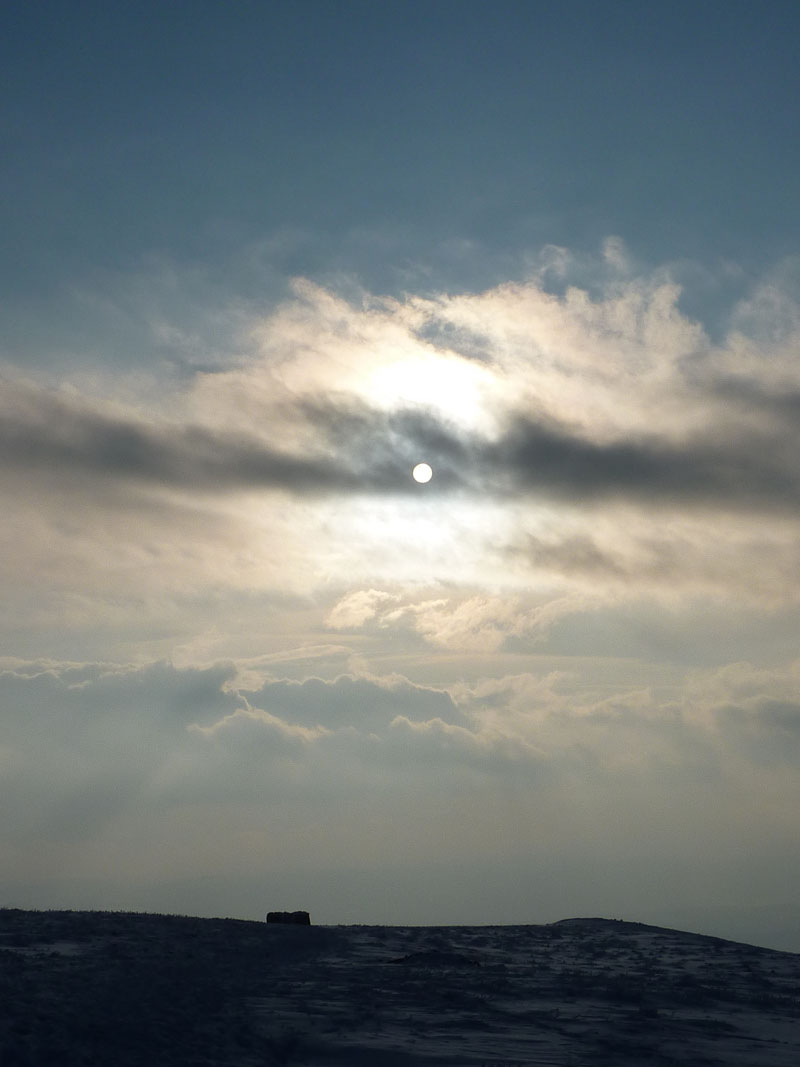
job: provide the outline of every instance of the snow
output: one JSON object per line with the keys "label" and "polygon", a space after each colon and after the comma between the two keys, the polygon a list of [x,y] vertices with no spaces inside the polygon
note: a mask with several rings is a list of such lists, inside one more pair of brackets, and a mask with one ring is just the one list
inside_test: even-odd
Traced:
{"label": "snow", "polygon": [[688,933],[604,919],[570,920],[549,925],[473,927],[280,926],[253,922],[107,913],[36,913],[0,910],[0,984],[5,991],[0,1018],[0,1062],[69,1066],[107,1064],[213,1067],[360,1067],[665,1067],[670,1064],[736,1067],[796,1067],[800,1062],[800,956]]}
{"label": "snow", "polygon": [[322,1064],[455,1065],[462,1067],[615,1064],[642,1065],[697,1062],[758,1067],[796,1067],[800,1060],[800,957],[682,933],[601,920],[540,926],[467,928],[327,928],[332,940],[311,962],[295,967],[290,945],[285,944],[280,985],[272,996],[259,998],[252,1006],[269,1025],[298,1036],[297,1058],[289,1061],[313,1066]]}

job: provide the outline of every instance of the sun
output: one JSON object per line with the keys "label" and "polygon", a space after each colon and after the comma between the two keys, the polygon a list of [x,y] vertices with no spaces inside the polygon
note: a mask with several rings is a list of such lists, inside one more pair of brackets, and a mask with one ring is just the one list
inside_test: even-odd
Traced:
{"label": "sun", "polygon": [[433,475],[433,471],[430,465],[424,462],[417,464],[412,471],[412,475],[415,481],[419,483],[426,483],[430,481]]}

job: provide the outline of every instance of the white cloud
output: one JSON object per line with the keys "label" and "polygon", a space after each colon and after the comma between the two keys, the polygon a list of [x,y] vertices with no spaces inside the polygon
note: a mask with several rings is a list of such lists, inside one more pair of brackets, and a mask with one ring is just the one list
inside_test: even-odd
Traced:
{"label": "white cloud", "polygon": [[568,598],[549,599],[541,605],[524,606],[520,598],[509,596],[488,597],[478,595],[459,600],[449,599],[426,601],[409,605],[385,616],[388,622],[410,618],[414,629],[434,646],[460,651],[488,653],[498,651],[510,637],[525,637],[541,640],[555,621],[586,606]]}
{"label": "white cloud", "polygon": [[373,620],[386,605],[394,603],[399,599],[398,595],[374,589],[354,591],[338,601],[327,617],[326,624],[334,629],[342,629],[359,628],[369,621]]}

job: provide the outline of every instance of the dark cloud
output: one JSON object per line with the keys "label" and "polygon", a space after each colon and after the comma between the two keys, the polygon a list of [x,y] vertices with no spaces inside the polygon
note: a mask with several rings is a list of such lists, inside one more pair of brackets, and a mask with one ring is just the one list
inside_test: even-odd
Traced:
{"label": "dark cloud", "polygon": [[[0,440],[7,465],[147,484],[221,491],[244,487],[280,489],[296,493],[438,493],[456,490],[502,496],[541,494],[579,503],[614,498],[652,505],[700,505],[783,509],[800,504],[800,470],[796,462],[798,440],[782,421],[757,428],[729,419],[709,423],[708,430],[680,441],[643,435],[621,440],[597,440],[568,426],[542,418],[514,417],[497,440],[466,434],[421,409],[387,412],[335,402],[303,403],[281,414],[312,430],[317,443],[303,453],[277,447],[253,433],[147,420],[135,416],[101,412],[69,397],[17,386],[8,391],[0,419]],[[437,477],[423,491],[409,477],[410,467],[422,457],[433,464]]]}
{"label": "dark cloud", "polygon": [[604,535],[600,538],[585,534],[544,537],[530,533],[521,535],[507,546],[506,553],[512,564],[523,562],[539,571],[543,570],[571,578],[587,579],[641,592],[648,586],[698,593],[712,589],[734,595],[742,608],[747,603],[774,604],[784,602],[795,586],[794,579],[800,565],[800,547],[793,538],[770,538],[768,526],[747,538],[738,537],[732,542],[715,536],[714,528],[704,523],[693,537],[672,528],[662,536],[634,528],[632,521],[624,537]]}
{"label": "dark cloud", "polygon": [[263,485],[303,492],[329,489],[355,489],[358,483],[353,471],[342,467],[333,456],[299,457],[273,448],[250,434],[214,431],[200,426],[157,424],[129,416],[106,414],[70,399],[36,390],[10,390],[0,415],[0,444],[9,464],[69,474],[132,480],[157,485],[220,489],[250,485]]}
{"label": "dark cloud", "polygon": [[612,497],[655,504],[759,505],[781,509],[800,502],[800,479],[789,441],[742,432],[713,432],[677,443],[656,438],[606,442],[597,442],[564,429],[520,418],[514,423],[501,441],[485,450],[490,468],[506,479],[509,488],[526,491],[539,491],[579,501]]}
{"label": "dark cloud", "polygon": [[569,574],[574,573],[616,578],[628,578],[629,568],[621,557],[616,557],[599,546],[595,540],[587,535],[577,535],[556,541],[548,541],[530,534],[522,544],[510,546],[509,555],[526,557],[534,566]]}
{"label": "dark cloud", "polygon": [[413,492],[416,487],[409,476],[411,466],[424,455],[435,455],[450,466],[439,469],[439,487],[454,485],[456,465],[465,468],[465,450],[457,436],[426,414],[414,412],[386,414],[355,406],[301,403],[280,413],[284,419],[291,414],[300,424],[313,426],[318,447],[303,454],[275,447],[255,434],[237,430],[223,431],[197,425],[149,421],[136,415],[103,412],[80,400],[27,386],[7,385],[0,409],[0,448],[4,466],[98,479],[127,480],[147,485],[216,490],[259,487],[315,494],[334,492]]}
{"label": "dark cloud", "polygon": [[739,416],[743,415],[758,419],[768,427],[774,427],[777,421],[786,423],[788,429],[800,430],[800,390],[794,389],[781,390],[766,388],[753,381],[732,377],[728,377],[717,382],[714,388],[715,392],[725,403],[730,404]]}
{"label": "dark cloud", "polygon": [[778,699],[766,693],[759,693],[746,701],[724,704],[714,709],[714,722],[722,738],[731,748],[748,761],[768,766],[787,766],[796,767],[800,756],[800,703],[790,699]]}

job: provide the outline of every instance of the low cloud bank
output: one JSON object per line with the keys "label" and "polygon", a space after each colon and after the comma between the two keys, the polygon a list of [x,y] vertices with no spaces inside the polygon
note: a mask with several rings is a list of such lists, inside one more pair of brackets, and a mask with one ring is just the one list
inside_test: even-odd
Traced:
{"label": "low cloud bank", "polygon": [[[330,681],[269,678],[256,689],[236,688],[235,665],[177,669],[161,663],[140,667],[17,663],[0,673],[0,696],[7,711],[0,736],[5,782],[3,843],[19,867],[37,871],[68,856],[74,869],[104,863],[103,844],[125,831],[132,845],[128,865],[181,826],[192,838],[202,836],[205,825],[268,828],[276,812],[299,833],[304,822],[326,826],[333,855],[339,835],[353,849],[353,826],[390,816],[413,841],[422,804],[437,808],[431,817],[444,835],[450,822],[463,847],[490,852],[493,831],[525,849],[532,828],[506,819],[547,810],[546,839],[581,837],[590,823],[612,854],[626,849],[628,828],[635,841],[652,819],[652,831],[677,839],[685,835],[689,805],[698,840],[718,832],[725,841],[739,840],[740,861],[746,868],[748,843],[791,836],[799,794],[795,770],[800,753],[800,705],[795,696],[800,667],[770,671],[742,665],[695,674],[667,698],[645,689],[606,694],[576,691],[568,676],[524,674],[447,687],[420,686],[400,677],[344,675]],[[485,820],[468,844],[458,798],[474,813],[483,803]]]}

